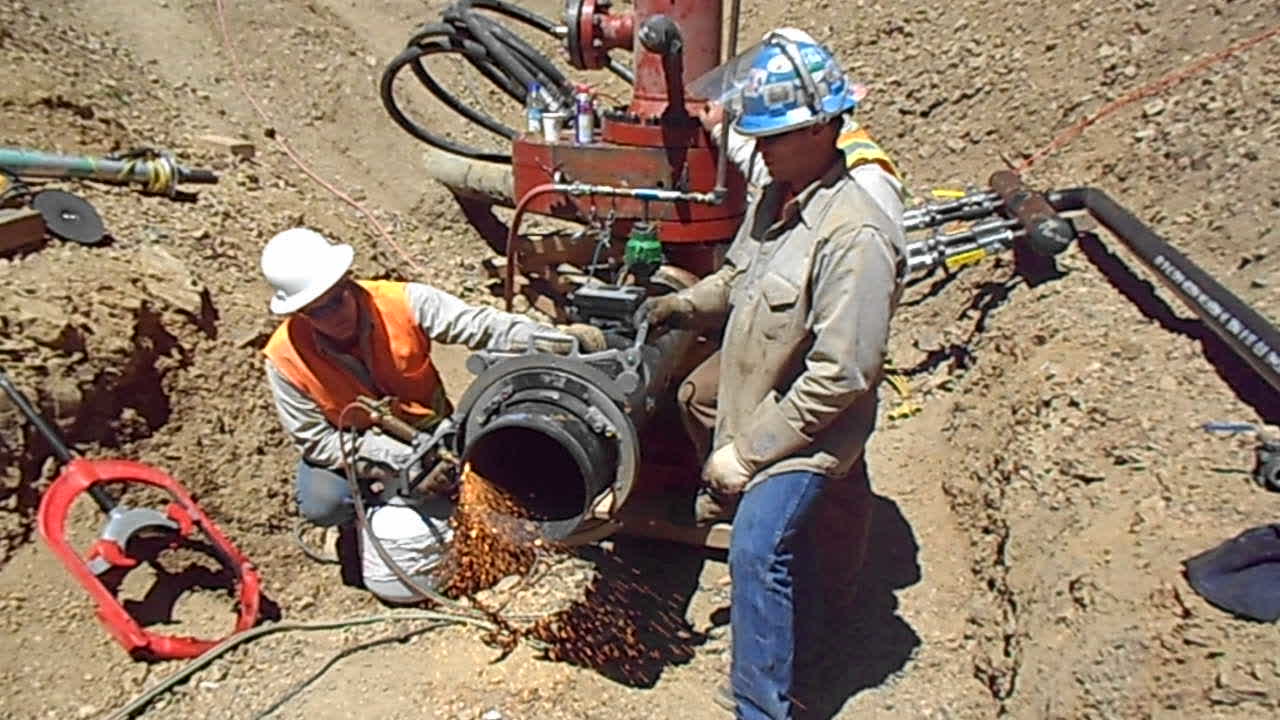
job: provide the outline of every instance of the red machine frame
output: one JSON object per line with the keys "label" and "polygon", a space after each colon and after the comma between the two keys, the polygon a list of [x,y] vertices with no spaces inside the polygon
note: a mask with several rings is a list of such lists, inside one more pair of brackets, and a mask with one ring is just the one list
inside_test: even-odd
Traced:
{"label": "red machine frame", "polygon": [[[554,143],[534,134],[519,135],[512,144],[513,193],[521,210],[568,219],[611,215],[613,236],[624,238],[637,221],[658,221],[669,263],[703,276],[718,265],[717,248],[730,241],[740,223],[745,208],[745,184],[740,173],[722,168],[720,152],[697,117],[706,99],[685,96],[684,83],[717,67],[721,61],[724,4],[719,1],[636,0],[631,13],[615,14],[605,0],[570,0],[566,10],[568,56],[575,67],[588,70],[603,68],[609,49],[628,49],[632,52],[634,75],[632,101],[625,107],[602,111],[600,128],[591,144],[575,144],[568,130]],[[683,43],[679,52],[656,52],[641,41],[644,25],[657,17],[672,21],[678,29]],[[625,191],[639,189],[683,192],[689,197],[673,201],[654,201],[625,195]],[[557,191],[570,183],[618,190],[609,194]]]}

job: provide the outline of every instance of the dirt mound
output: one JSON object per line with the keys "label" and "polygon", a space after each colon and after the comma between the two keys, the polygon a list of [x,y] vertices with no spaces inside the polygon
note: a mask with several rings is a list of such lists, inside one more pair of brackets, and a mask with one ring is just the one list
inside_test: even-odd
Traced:
{"label": "dirt mound", "polygon": [[[1250,442],[1204,435],[1205,420],[1275,420],[1280,405],[1110,237],[1100,233],[1062,256],[1057,277],[1028,283],[1006,258],[911,286],[897,321],[890,357],[909,377],[924,410],[908,420],[886,420],[869,453],[878,500],[860,616],[839,631],[851,649],[832,685],[836,717],[1258,717],[1276,711],[1279,645],[1271,628],[1232,619],[1195,596],[1181,578],[1180,560],[1276,515],[1276,498],[1249,484]],[[423,278],[474,301],[488,301],[479,267],[487,252],[440,188],[423,185],[416,142],[393,125],[377,103],[375,79],[418,23],[436,18],[445,3],[278,2],[268,13],[249,3],[225,3],[249,89],[271,114],[269,129],[243,96],[223,47],[215,3],[194,0],[42,3],[5,0],[0,57],[11,70],[0,90],[0,126],[5,143],[94,155],[148,145],[172,150],[183,165],[214,169],[222,179],[188,204],[100,185],[55,183],[92,201],[114,241],[96,249],[58,243],[0,266],[0,362],[82,452],[150,461],[182,481],[263,572],[267,593],[290,620],[380,612],[369,596],[338,584],[332,569],[305,561],[294,546],[290,479],[296,455],[280,431],[263,384],[259,349],[272,328],[256,263],[262,243],[277,229],[301,222],[356,243],[362,275]],[[1280,22],[1280,10],[1267,3],[1032,3],[998,8],[972,1],[904,10],[900,3],[744,3],[744,45],[772,26],[798,25],[830,44],[871,92],[861,117],[898,159],[913,187],[981,185],[994,169],[1023,159],[1078,120],[1170,70]],[[656,605],[686,643],[662,646],[637,683],[577,656],[550,663],[524,647],[500,664],[471,630],[365,629],[262,640],[225,657],[149,710],[145,717],[250,717],[338,653],[384,638],[376,653],[357,654],[281,710],[284,717],[540,717],[714,717],[710,694],[726,665],[726,577],[720,560],[644,543],[623,543],[593,559],[600,587],[638,589],[608,594],[618,617],[643,620]],[[1270,41],[1121,111],[1032,169],[1039,186],[1100,186],[1268,317],[1280,317],[1280,175],[1280,42]],[[84,595],[32,536],[32,512],[55,468],[45,447],[0,403],[0,608],[0,679],[29,692],[0,700],[0,717],[97,717],[174,669],[130,662],[98,626]],[[393,232],[419,270],[376,239],[359,214],[308,182],[267,131],[365,203]],[[256,156],[241,159],[198,139],[207,133],[247,137]],[[467,139],[478,132],[426,105],[419,116]],[[563,585],[587,585],[589,572],[575,568]],[[448,362],[454,394],[467,376]],[[555,17],[559,2],[526,3]]]}
{"label": "dirt mound", "polygon": [[[34,388],[26,393],[64,435],[80,445],[114,448],[148,438],[168,422],[174,409],[169,394],[170,374],[192,364],[191,350],[215,331],[214,310],[208,296],[180,262],[158,245],[125,249],[58,247],[10,264],[2,272],[10,293],[0,300],[0,310],[6,342],[6,371],[19,387]],[[28,540],[51,447],[23,422],[15,407],[7,407],[4,416],[5,441],[0,457],[6,470],[4,496],[12,505],[5,517],[0,558],[7,559],[16,544]]]}

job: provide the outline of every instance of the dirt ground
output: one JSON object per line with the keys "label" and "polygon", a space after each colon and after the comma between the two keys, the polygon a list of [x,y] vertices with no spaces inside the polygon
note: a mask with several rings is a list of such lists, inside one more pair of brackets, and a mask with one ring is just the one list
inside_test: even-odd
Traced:
{"label": "dirt ground", "polygon": [[[1280,502],[1250,482],[1251,440],[1208,436],[1199,426],[1210,419],[1280,423],[1280,403],[1110,236],[1099,230],[1060,258],[1058,277],[1029,285],[1006,258],[910,286],[895,325],[890,358],[909,377],[922,412],[883,422],[868,452],[876,496],[872,544],[857,619],[838,631],[848,649],[818,714],[840,718],[1263,718],[1280,709],[1280,640],[1271,626],[1236,619],[1201,600],[1182,578],[1181,561],[1250,527],[1276,521]],[[265,593],[286,621],[368,616],[386,609],[297,551],[291,481],[296,456],[277,424],[262,377],[259,349],[272,328],[257,253],[274,231],[302,222],[356,244],[360,273],[427,280],[475,302],[490,302],[480,265],[487,251],[442,189],[424,180],[418,143],[392,124],[376,97],[377,76],[418,24],[438,17],[444,2],[317,0],[227,2],[226,23],[245,63],[247,89],[272,117],[265,125],[246,100],[223,45],[215,0],[1,0],[0,140],[7,144],[92,154],[153,145],[222,175],[190,204],[100,185],[68,185],[102,213],[113,242],[93,248],[58,242],[0,265],[0,362],[82,454],[152,462],[182,481],[262,572]],[[1036,150],[1073,122],[1162,74],[1280,23],[1280,5],[1262,0],[1025,2],[1005,7],[971,0],[906,9],[900,2],[744,2],[744,44],[773,26],[798,25],[830,44],[872,91],[862,117],[894,153],[913,187],[982,185],[991,172]],[[728,588],[723,555],[619,538],[568,562],[553,591],[579,594],[590,580],[619,616],[638,618],[652,655],[628,668],[545,658],[526,646],[501,659],[476,630],[401,623],[269,636],[233,651],[151,705],[141,718],[253,718],[344,649],[351,652],[273,716],[285,718],[656,718],[725,716],[710,699],[726,668]],[[1117,113],[1035,167],[1028,179],[1042,187],[1097,186],[1129,208],[1267,317],[1280,315],[1280,40],[1273,39]],[[58,464],[6,403],[0,403],[0,680],[0,718],[101,718],[182,666],[132,662],[98,625],[90,602],[35,533],[34,511]],[[372,209],[422,269],[414,269],[377,238],[363,218],[306,178],[270,136],[283,137],[312,168]],[[154,628],[220,635],[233,623],[230,601],[198,592]],[[248,137],[257,156],[242,160],[196,138],[206,133]],[[455,397],[468,380],[460,352],[444,353],[445,376]],[[440,126],[466,136],[460,120],[424,104],[419,109]],[[561,4],[540,0],[526,5],[554,17]],[[91,508],[75,512],[77,527],[94,527]]]}

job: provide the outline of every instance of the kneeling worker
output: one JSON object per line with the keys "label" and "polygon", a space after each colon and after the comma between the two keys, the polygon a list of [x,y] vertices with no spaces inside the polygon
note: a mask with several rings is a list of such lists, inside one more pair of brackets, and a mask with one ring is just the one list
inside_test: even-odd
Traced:
{"label": "kneeling worker", "polygon": [[[391,398],[390,411],[419,431],[428,431],[453,411],[431,354],[433,342],[464,345],[474,350],[526,345],[534,333],[551,329],[526,317],[468,303],[444,291],[419,283],[355,280],[348,276],[354,254],[350,244],[334,244],[311,229],[293,228],[275,235],[262,250],[261,269],[274,290],[269,310],[286,317],[264,348],[266,374],[282,424],[302,453],[295,482],[300,515],[318,526],[339,526],[354,520],[353,499],[346,480],[347,461],[363,484],[386,478],[404,470],[412,448],[372,427],[367,413],[347,408],[359,397]],[[604,349],[604,336],[593,326],[573,325],[556,329],[577,339],[586,353]],[[355,430],[344,455],[340,430]],[[451,506],[447,504],[439,523],[444,531]]]}

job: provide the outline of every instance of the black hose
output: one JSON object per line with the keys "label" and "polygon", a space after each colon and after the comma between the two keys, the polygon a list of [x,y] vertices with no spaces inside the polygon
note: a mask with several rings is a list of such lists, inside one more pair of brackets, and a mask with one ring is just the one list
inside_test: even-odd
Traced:
{"label": "black hose", "polygon": [[1243,360],[1274,388],[1280,391],[1280,331],[1243,301],[1100,190],[1093,188],[1077,188],[1046,193],[1047,200],[1058,212],[1086,209],[1127,246],[1141,261],[1155,272],[1161,281]]}
{"label": "black hose", "polygon": [[[0,369],[0,388],[48,444],[56,457],[64,466],[76,458],[61,436],[34,407],[29,400],[12,382],[4,371]],[[116,506],[116,501],[101,485],[91,485],[87,491],[102,512],[109,514]]]}
{"label": "black hose", "polygon": [[[393,88],[397,75],[407,66],[430,93],[451,109],[471,122],[508,141],[513,140],[519,132],[482,110],[470,106],[442,87],[428,72],[422,61],[430,55],[450,53],[459,55],[506,95],[523,106],[529,85],[537,81],[559,106],[568,106],[574,87],[552,61],[503,24],[481,12],[490,11],[529,26],[547,35],[556,36],[557,25],[549,20],[504,0],[461,0],[444,11],[441,22],[423,24],[411,37],[404,51],[391,60],[381,77],[380,94],[385,109],[395,122],[412,136],[444,151],[483,161],[511,163],[511,154],[485,150],[453,141],[413,120],[404,113],[395,100]],[[630,83],[631,72],[611,60],[607,68]]]}
{"label": "black hose", "polygon": [[382,77],[380,89],[384,107],[395,122],[413,137],[444,151],[483,161],[511,163],[510,153],[496,153],[457,143],[430,131],[404,114],[395,102],[392,91],[395,75],[406,65],[412,64],[415,73],[426,88],[448,106],[474,122],[492,131],[495,126],[502,126],[496,120],[480,113],[463,104],[437,84],[426,72],[419,61],[421,57],[437,53],[458,52],[448,44],[434,42],[407,49],[394,59],[388,66]]}

